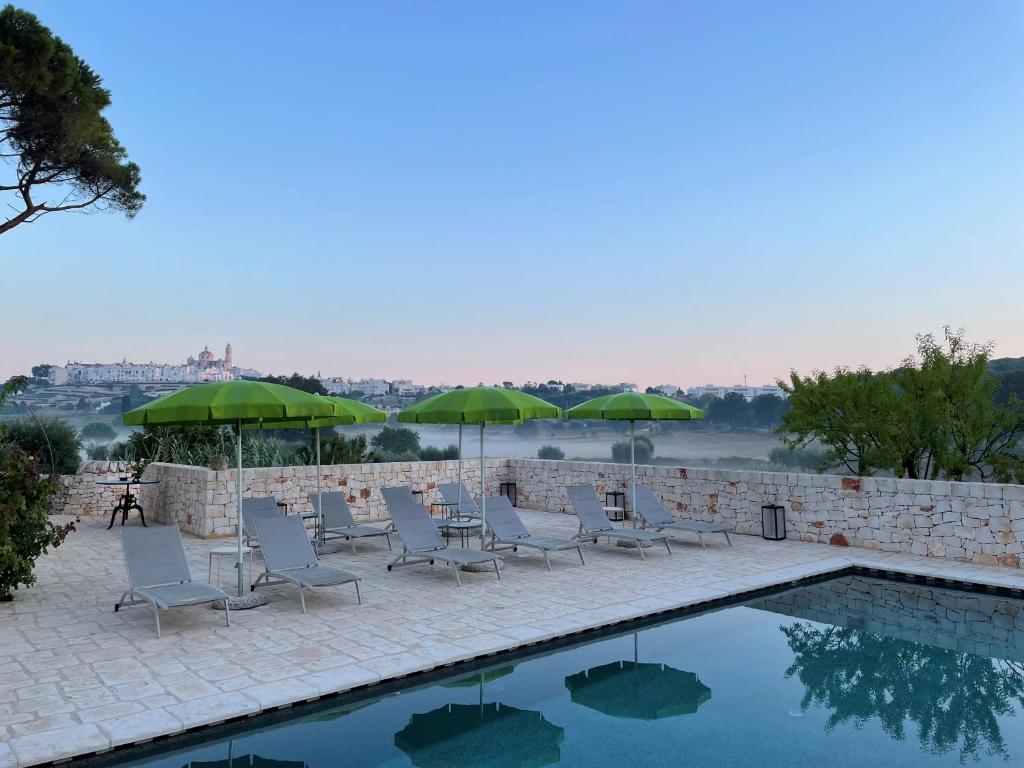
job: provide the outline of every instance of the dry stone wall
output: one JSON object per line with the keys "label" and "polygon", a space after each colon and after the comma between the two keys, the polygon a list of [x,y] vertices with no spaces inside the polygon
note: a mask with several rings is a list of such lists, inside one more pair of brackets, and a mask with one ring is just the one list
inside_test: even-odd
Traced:
{"label": "dry stone wall", "polygon": [[[725,523],[746,534],[760,534],[761,504],[778,503],[786,507],[788,537],[812,542],[839,543],[879,550],[1020,567],[1024,537],[1024,486],[701,469],[659,466],[637,467],[637,482],[650,487],[672,513],[692,519]],[[142,489],[142,503],[155,521],[178,524],[183,530],[202,536],[231,535],[235,526],[235,472],[154,463],[146,476],[159,478],[162,483]],[[607,491],[629,491],[629,467],[620,464],[522,459],[487,459],[486,464],[487,494],[497,494],[500,482],[515,481],[519,506],[553,512],[572,512],[564,491],[567,485],[592,484],[602,496]],[[390,485],[409,485],[425,492],[427,502],[439,500],[435,485],[457,479],[458,461],[323,466],[322,489],[344,491],[358,521],[380,521],[388,516],[378,489]],[[280,467],[243,470],[244,496],[272,495],[301,511],[309,508],[307,495],[315,490],[315,467]],[[105,462],[84,464],[78,475],[64,479],[66,513],[108,515],[120,489],[96,486],[96,479],[123,474],[123,467]],[[478,461],[464,462],[464,480],[476,495],[479,480]]]}
{"label": "dry stone wall", "polygon": [[[872,549],[1020,567],[1024,534],[1024,486],[1014,485],[715,470],[657,466],[637,467],[637,483],[649,486],[673,514],[699,520],[730,524],[740,533],[760,534],[762,504],[775,503],[785,505],[788,537],[812,542],[841,543]],[[600,492],[629,489],[629,467],[617,464],[510,459],[511,471],[522,506],[551,511],[570,510],[564,487],[575,484],[593,484]]]}

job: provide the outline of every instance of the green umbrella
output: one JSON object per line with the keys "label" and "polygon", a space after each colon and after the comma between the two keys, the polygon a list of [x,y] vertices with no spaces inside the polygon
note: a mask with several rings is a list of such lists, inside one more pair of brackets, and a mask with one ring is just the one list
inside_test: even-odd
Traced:
{"label": "green umbrella", "polygon": [[330,396],[324,396],[319,398],[334,405],[334,415],[327,417],[317,417],[302,421],[264,421],[250,425],[254,428],[269,429],[284,429],[300,427],[312,429],[315,437],[316,463],[317,525],[317,539],[319,544],[323,543],[324,534],[322,514],[320,440],[319,428],[370,423],[381,423],[386,421],[387,414],[371,406],[352,399]]}
{"label": "green umbrella", "polygon": [[652,720],[696,713],[699,706],[711,698],[711,689],[702,683],[694,673],[682,671],[659,663],[638,663],[637,636],[634,632],[634,660],[613,662],[585,670],[565,678],[565,685],[569,690],[573,702],[605,714],[621,718]]}
{"label": "green umbrella", "polygon": [[630,439],[632,510],[633,527],[636,523],[635,426],[636,420],[683,420],[704,419],[704,414],[702,410],[665,396],[630,392],[622,392],[591,399],[566,411],[566,417],[572,419],[628,420],[630,424]]}
{"label": "green umbrella", "polygon": [[484,468],[484,429],[486,424],[514,424],[533,419],[552,419],[560,417],[561,409],[536,397],[518,390],[483,386],[453,390],[435,395],[422,401],[399,413],[398,421],[407,423],[458,424],[460,428],[459,437],[459,485],[461,497],[462,424],[478,424],[480,439],[480,473],[481,549],[483,549],[486,530],[486,502]]}
{"label": "green umbrella", "polygon": [[394,744],[408,755],[413,764],[422,768],[449,768],[454,765],[472,765],[478,768],[537,768],[558,763],[560,759],[560,746],[564,737],[564,730],[545,719],[541,713],[502,705],[496,702],[481,705],[449,704],[426,713],[412,715],[410,722],[394,736]]}
{"label": "green umbrella", "polygon": [[238,519],[237,523],[238,567],[238,590],[240,596],[244,594],[243,576],[242,501],[242,452],[241,429],[248,424],[259,424],[264,421],[285,422],[299,422],[313,418],[333,416],[336,407],[326,400],[290,387],[264,382],[244,380],[232,380],[205,384],[190,387],[157,399],[124,414],[124,424],[130,426],[161,426],[207,424],[220,425],[232,425],[236,427]]}

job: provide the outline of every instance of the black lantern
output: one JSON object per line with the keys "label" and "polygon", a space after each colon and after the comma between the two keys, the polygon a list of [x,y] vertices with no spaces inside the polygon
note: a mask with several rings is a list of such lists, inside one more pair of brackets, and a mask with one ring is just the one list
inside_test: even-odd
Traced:
{"label": "black lantern", "polygon": [[499,488],[499,495],[503,495],[507,497],[512,505],[513,506],[517,506],[517,488],[515,482],[501,482]]}
{"label": "black lantern", "polygon": [[[621,521],[625,519],[626,501],[626,494],[621,491],[610,491],[605,493],[605,503],[606,511],[612,521]],[[607,512],[610,508],[611,512]]]}
{"label": "black lantern", "polygon": [[777,541],[786,539],[785,507],[777,504],[766,504],[761,507],[762,517],[762,539]]}

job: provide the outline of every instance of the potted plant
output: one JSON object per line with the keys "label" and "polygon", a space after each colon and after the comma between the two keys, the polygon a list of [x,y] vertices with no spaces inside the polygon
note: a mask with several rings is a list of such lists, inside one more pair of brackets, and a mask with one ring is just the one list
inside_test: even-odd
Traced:
{"label": "potted plant", "polygon": [[130,462],[129,466],[132,478],[136,482],[140,480],[151,462],[151,459],[141,458]]}

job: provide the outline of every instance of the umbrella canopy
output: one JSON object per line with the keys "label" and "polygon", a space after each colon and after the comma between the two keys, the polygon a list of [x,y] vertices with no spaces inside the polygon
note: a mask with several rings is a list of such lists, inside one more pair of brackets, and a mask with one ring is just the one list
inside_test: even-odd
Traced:
{"label": "umbrella canopy", "polygon": [[677,420],[704,419],[704,414],[702,410],[666,396],[632,392],[622,392],[603,396],[589,400],[566,411],[566,417],[572,419],[629,420]]}
{"label": "umbrella canopy", "polygon": [[571,700],[575,703],[614,717],[647,720],[652,720],[695,713],[700,705],[711,698],[711,689],[702,683],[694,673],[682,671],[658,663],[638,663],[634,661],[618,661],[589,669],[565,678],[565,684],[571,694]]}
{"label": "umbrella canopy", "polygon": [[386,413],[370,405],[351,399],[333,396],[317,396],[318,400],[330,403],[334,409],[332,415],[312,418],[299,422],[293,420],[275,421],[268,419],[261,421],[258,426],[263,429],[285,429],[297,427],[316,428],[372,423],[384,423],[387,419]]}
{"label": "umbrella canopy", "polygon": [[453,390],[435,395],[422,401],[399,413],[397,421],[407,423],[459,424],[459,484],[461,501],[462,424],[478,424],[480,437],[480,469],[481,549],[483,549],[486,532],[486,501],[484,467],[484,429],[487,424],[514,424],[533,419],[554,419],[560,417],[561,409],[541,399],[518,390],[483,386]]}
{"label": "umbrella canopy", "polygon": [[635,445],[635,421],[640,420],[685,420],[704,419],[704,414],[702,410],[668,397],[644,393],[622,392],[591,399],[566,411],[566,417],[570,419],[582,419],[625,420],[630,422],[630,440],[632,511],[633,526],[636,526],[636,476]]}
{"label": "umbrella canopy", "polygon": [[230,424],[236,426],[237,480],[237,546],[238,592],[241,597],[245,592],[243,581],[242,495],[242,449],[241,430],[245,424],[258,424],[265,420],[286,421],[300,421],[334,415],[334,406],[323,399],[290,387],[270,383],[244,380],[232,380],[194,386],[159,398],[124,414],[123,419],[127,426],[142,425],[159,426],[201,424]]}
{"label": "umbrella canopy", "polygon": [[315,437],[317,511],[317,538],[318,546],[324,542],[324,531],[322,513],[321,480],[320,439],[319,429],[323,427],[344,426],[371,423],[384,423],[387,419],[387,414],[367,404],[351,399],[333,396],[319,396],[318,399],[329,402],[334,408],[334,414],[326,417],[317,417],[299,421],[295,420],[276,421],[265,420],[247,426],[252,428],[269,429],[285,429],[302,427],[312,429]]}
{"label": "umbrella canopy", "polygon": [[453,390],[435,395],[419,402],[398,414],[398,421],[408,423],[454,424],[512,424],[531,419],[545,419],[558,418],[562,410],[541,399],[518,390],[484,386]]}
{"label": "umbrella canopy", "polygon": [[546,720],[539,712],[519,709],[494,703],[481,705],[450,704],[423,714],[414,714],[407,725],[394,736],[394,744],[408,755],[413,764],[422,768],[449,768],[454,765],[472,765],[478,768],[537,768],[558,763],[560,759],[560,746],[564,737],[563,729]]}
{"label": "umbrella canopy", "polygon": [[128,426],[210,424],[249,424],[271,419],[284,421],[332,416],[335,408],[323,399],[291,387],[265,382],[242,380],[232,380],[198,385],[181,390],[157,399],[124,414],[124,424]]}

